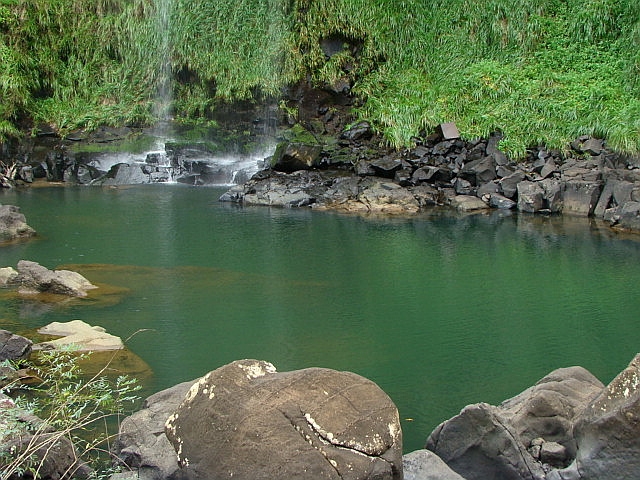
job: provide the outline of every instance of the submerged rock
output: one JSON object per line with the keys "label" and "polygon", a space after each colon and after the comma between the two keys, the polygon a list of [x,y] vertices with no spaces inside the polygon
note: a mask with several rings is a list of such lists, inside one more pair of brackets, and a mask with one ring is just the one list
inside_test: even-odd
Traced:
{"label": "submerged rock", "polygon": [[228,478],[253,480],[281,478],[312,479],[355,479],[400,480],[402,476],[402,435],[396,407],[386,394],[374,383],[353,373],[317,368],[278,373],[270,363],[253,360],[243,360],[231,363],[207,374],[189,390],[184,401],[167,422],[165,432],[176,451],[184,474],[190,479]]}

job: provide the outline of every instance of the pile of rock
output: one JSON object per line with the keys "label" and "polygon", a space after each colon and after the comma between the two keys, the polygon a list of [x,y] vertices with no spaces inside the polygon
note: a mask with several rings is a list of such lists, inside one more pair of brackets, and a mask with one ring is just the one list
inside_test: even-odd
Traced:
{"label": "pile of rock", "polygon": [[111,479],[140,478],[145,480],[219,478],[257,479],[286,478],[445,480],[555,480],[640,479],[640,422],[640,354],[607,387],[581,366],[554,370],[529,389],[495,407],[484,403],[467,406],[456,416],[437,427],[426,440],[426,449],[406,454],[400,462],[401,434],[396,407],[375,384],[354,374],[323,369],[309,369],[279,373],[267,362],[252,360],[237,361],[213,371],[198,380],[181,384],[148,398],[143,409],[123,421],[115,452],[129,471]]}
{"label": "pile of rock", "polygon": [[542,147],[531,149],[526,159],[518,162],[512,161],[498,147],[501,136],[496,134],[485,140],[465,141],[459,139],[454,125],[443,125],[435,134],[416,140],[416,147],[401,151],[372,147],[373,134],[368,124],[361,122],[342,133],[339,139],[301,132],[279,145],[267,169],[260,172],[243,185],[232,187],[220,200],[248,204],[293,207],[310,206],[356,212],[413,213],[429,205],[449,205],[465,211],[488,208],[511,209],[533,213],[561,213],[602,218],[621,228],[640,231],[640,163],[638,159],[608,151],[604,140],[586,137],[577,138],[568,152],[548,150]]}

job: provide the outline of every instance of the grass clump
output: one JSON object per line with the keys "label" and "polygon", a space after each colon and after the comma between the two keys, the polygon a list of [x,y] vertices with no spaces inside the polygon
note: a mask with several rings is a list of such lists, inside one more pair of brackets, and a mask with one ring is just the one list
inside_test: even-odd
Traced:
{"label": "grass clump", "polygon": [[398,147],[409,145],[417,134],[447,120],[456,122],[463,136],[470,138],[501,130],[504,149],[520,157],[527,147],[540,143],[559,148],[583,133],[607,138],[611,147],[632,153],[640,150],[638,115],[640,96],[640,3],[630,0],[523,0],[516,5],[506,0],[406,0],[394,2],[379,0],[104,0],[0,0],[0,138],[15,134],[19,117],[53,124],[62,131],[105,124],[142,124],[167,115],[185,118],[207,118],[219,101],[278,97],[286,86],[307,79],[319,86],[346,81],[360,100],[359,116],[372,122],[389,144]]}

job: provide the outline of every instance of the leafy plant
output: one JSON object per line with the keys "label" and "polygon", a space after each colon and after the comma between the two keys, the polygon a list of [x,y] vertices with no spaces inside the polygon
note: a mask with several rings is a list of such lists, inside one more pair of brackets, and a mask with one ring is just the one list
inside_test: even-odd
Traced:
{"label": "leafy plant", "polygon": [[[108,364],[91,378],[85,379],[80,368],[80,362],[86,359],[89,354],[80,354],[68,349],[57,351],[43,351],[39,353],[37,363],[30,365],[39,381],[37,386],[28,388],[21,396],[15,399],[15,407],[2,409],[3,438],[14,446],[8,450],[0,452],[0,478],[9,478],[27,473],[37,480],[47,460],[47,455],[53,455],[61,442],[71,441],[78,455],[78,462],[71,465],[65,474],[71,478],[83,461],[94,467],[93,475],[97,477],[102,470],[110,468],[104,460],[108,454],[112,428],[125,413],[125,407],[134,403],[138,398],[134,393],[140,388],[135,380],[122,375],[111,381],[107,377]],[[31,420],[29,428],[25,428],[24,412],[36,415],[43,420]],[[8,393],[18,385],[1,388],[0,393]]]}

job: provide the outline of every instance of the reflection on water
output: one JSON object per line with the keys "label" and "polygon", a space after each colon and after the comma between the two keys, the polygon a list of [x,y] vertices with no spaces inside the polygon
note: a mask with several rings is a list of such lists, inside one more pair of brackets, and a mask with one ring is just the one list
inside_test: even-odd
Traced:
{"label": "reflection on water", "polygon": [[124,189],[44,189],[2,193],[0,203],[17,203],[41,237],[35,241],[0,249],[2,267],[27,258],[50,268],[65,266],[104,286],[104,293],[67,304],[43,307],[8,294],[0,297],[0,327],[16,330],[32,329],[54,321],[83,320],[124,338],[141,329],[127,344],[153,370],[153,377],[143,375],[147,393],[190,379],[238,358],[254,358],[272,361],[280,371],[315,366],[354,371],[375,381],[395,400],[404,421],[405,451],[420,448],[431,429],[467,404],[482,401],[496,403],[525,389],[554,368],[580,364],[607,383],[637,352],[640,327],[636,317],[640,302],[632,290],[640,281],[640,243],[633,237],[622,237],[586,219],[527,216],[501,213],[455,216],[439,213],[408,219],[354,217],[323,212],[239,207],[218,203],[219,189],[150,186]]}

